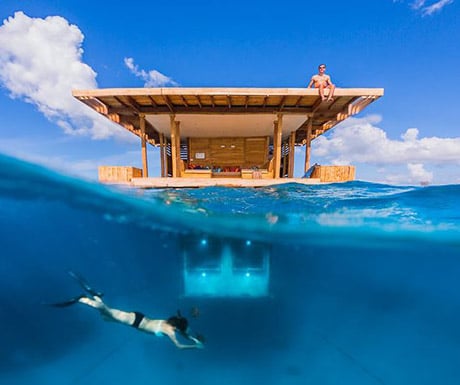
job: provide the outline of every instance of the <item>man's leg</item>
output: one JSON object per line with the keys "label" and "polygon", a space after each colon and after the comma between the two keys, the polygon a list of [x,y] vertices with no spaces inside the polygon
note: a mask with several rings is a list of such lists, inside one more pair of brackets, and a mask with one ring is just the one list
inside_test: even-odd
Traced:
{"label": "man's leg", "polygon": [[329,90],[329,94],[327,99],[328,101],[332,101],[334,96],[335,86],[334,84],[331,84],[328,86]]}
{"label": "man's leg", "polygon": [[324,85],[322,82],[319,86],[319,92],[320,96],[323,101],[327,99],[326,98],[324,95]]}

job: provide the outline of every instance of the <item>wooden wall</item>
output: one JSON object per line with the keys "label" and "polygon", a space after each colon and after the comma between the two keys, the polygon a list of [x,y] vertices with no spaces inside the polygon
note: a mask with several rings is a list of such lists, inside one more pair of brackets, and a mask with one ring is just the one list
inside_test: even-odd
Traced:
{"label": "wooden wall", "polygon": [[142,177],[142,170],[138,168],[127,166],[99,166],[98,171],[98,178],[100,182],[111,183],[115,183],[130,182],[133,178]]}
{"label": "wooden wall", "polygon": [[322,166],[316,165],[310,177],[313,178],[319,178],[321,182],[340,182],[351,181],[355,179],[355,166]]}
{"label": "wooden wall", "polygon": [[251,137],[247,138],[237,137],[224,137],[220,138],[189,138],[188,142],[189,150],[189,164],[200,166],[209,166],[250,168],[255,166],[260,167],[267,162],[268,156],[269,137]]}

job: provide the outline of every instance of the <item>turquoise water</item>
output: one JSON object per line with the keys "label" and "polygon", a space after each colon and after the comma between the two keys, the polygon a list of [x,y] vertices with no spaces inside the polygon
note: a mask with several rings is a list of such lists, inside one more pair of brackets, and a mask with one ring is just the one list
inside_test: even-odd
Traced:
{"label": "turquoise water", "polygon": [[[40,167],[0,155],[0,322],[0,384],[67,384],[136,383],[175,384],[181,382],[201,384],[231,384],[250,383],[281,384],[460,384],[460,221],[460,186],[400,187],[359,182],[316,186],[289,185],[257,189],[215,188],[180,190],[144,190],[118,189],[62,176]],[[104,291],[107,304],[118,308],[141,311],[153,318],[166,318],[181,309],[189,318],[192,328],[206,337],[205,350],[179,351],[168,339],[151,336],[122,325],[103,321],[97,312],[82,305],[59,309],[42,306],[42,302],[63,300],[81,293],[77,284],[66,274],[69,269],[79,272],[98,289]],[[233,250],[234,257],[252,266],[261,252],[269,254],[268,296],[187,296],[184,278],[184,256],[205,264],[223,250]],[[191,308],[199,308],[199,318],[188,315]]]}

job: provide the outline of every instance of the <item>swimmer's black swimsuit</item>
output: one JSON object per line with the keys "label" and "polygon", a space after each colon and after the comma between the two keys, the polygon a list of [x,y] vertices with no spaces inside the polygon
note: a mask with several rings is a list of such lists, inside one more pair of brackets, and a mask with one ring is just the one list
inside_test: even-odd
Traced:
{"label": "swimmer's black swimsuit", "polygon": [[135,316],[134,322],[133,322],[131,326],[135,328],[138,328],[140,324],[144,318],[145,317],[144,314],[143,314],[139,312],[134,312]]}

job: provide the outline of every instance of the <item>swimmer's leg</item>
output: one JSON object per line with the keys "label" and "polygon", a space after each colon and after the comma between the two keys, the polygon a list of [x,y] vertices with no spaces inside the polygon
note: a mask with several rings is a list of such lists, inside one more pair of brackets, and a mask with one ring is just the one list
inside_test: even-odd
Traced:
{"label": "swimmer's leg", "polygon": [[81,295],[70,299],[66,301],[55,303],[43,303],[43,305],[55,307],[65,307],[70,306],[76,303],[80,302],[80,300],[86,296],[83,295]]}
{"label": "swimmer's leg", "polygon": [[104,294],[95,290],[90,286],[89,285],[83,277],[76,273],[72,271],[68,271],[69,275],[76,280],[83,289],[92,296],[95,297],[102,297]]}
{"label": "swimmer's leg", "polygon": [[94,299],[83,296],[77,301],[94,308],[98,309],[105,320],[109,321],[113,321],[129,325],[132,325],[135,320],[136,316],[134,312],[128,312],[121,310],[115,309],[108,306],[104,303],[100,297],[94,295]]}

